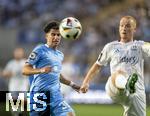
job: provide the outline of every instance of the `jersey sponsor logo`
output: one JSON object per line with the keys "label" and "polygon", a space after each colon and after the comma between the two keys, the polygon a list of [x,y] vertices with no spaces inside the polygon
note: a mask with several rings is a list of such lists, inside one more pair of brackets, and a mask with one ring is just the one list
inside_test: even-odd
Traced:
{"label": "jersey sponsor logo", "polygon": [[29,57],[29,59],[34,60],[36,58],[37,54],[38,53],[32,52]]}
{"label": "jersey sponsor logo", "polygon": [[120,62],[125,62],[127,65],[129,63],[133,65],[137,64],[139,62],[139,58],[135,56],[132,56],[130,57],[125,56],[120,58]]}

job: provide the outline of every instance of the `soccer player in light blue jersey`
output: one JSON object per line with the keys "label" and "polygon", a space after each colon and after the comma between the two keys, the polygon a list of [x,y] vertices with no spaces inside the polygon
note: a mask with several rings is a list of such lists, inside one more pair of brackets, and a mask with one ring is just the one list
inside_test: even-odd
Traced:
{"label": "soccer player in light blue jersey", "polygon": [[73,110],[64,100],[60,90],[60,82],[67,85],[72,87],[72,88],[77,91],[81,88],[71,81],[64,78],[62,74],[61,75],[62,62],[64,58],[64,57],[63,53],[58,50],[57,49],[61,39],[61,36],[59,30],[59,23],[55,21],[52,21],[47,24],[44,28],[45,36],[47,42],[44,44],[39,45],[36,47],[34,49],[30,55],[23,69],[22,73],[25,75],[34,75],[34,77],[30,90],[30,115],[33,116],[75,116],[75,114]]}

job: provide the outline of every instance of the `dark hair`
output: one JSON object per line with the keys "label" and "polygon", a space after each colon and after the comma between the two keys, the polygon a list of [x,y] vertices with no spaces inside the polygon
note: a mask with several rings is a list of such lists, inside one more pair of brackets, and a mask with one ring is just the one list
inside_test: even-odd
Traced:
{"label": "dark hair", "polygon": [[44,30],[45,33],[47,33],[52,29],[57,29],[55,30],[59,29],[59,22],[55,21],[51,21],[49,22],[45,25],[43,30]]}

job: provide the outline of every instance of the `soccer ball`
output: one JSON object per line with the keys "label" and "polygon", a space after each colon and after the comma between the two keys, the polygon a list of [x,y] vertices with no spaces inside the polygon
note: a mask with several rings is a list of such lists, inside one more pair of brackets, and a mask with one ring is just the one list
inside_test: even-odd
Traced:
{"label": "soccer ball", "polygon": [[65,39],[69,39],[67,40],[71,39],[75,39],[74,40],[78,38],[80,35],[82,31],[82,27],[80,21],[73,17],[68,17],[64,19],[63,19],[60,24],[59,29],[61,36]]}

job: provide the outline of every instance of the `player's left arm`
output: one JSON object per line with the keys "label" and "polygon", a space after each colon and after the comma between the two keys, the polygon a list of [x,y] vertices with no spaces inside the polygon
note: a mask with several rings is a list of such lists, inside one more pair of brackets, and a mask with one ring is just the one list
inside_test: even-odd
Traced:
{"label": "player's left arm", "polygon": [[79,92],[80,88],[80,86],[79,86],[73,82],[67,79],[61,74],[60,75],[60,82],[71,87],[76,91]]}

